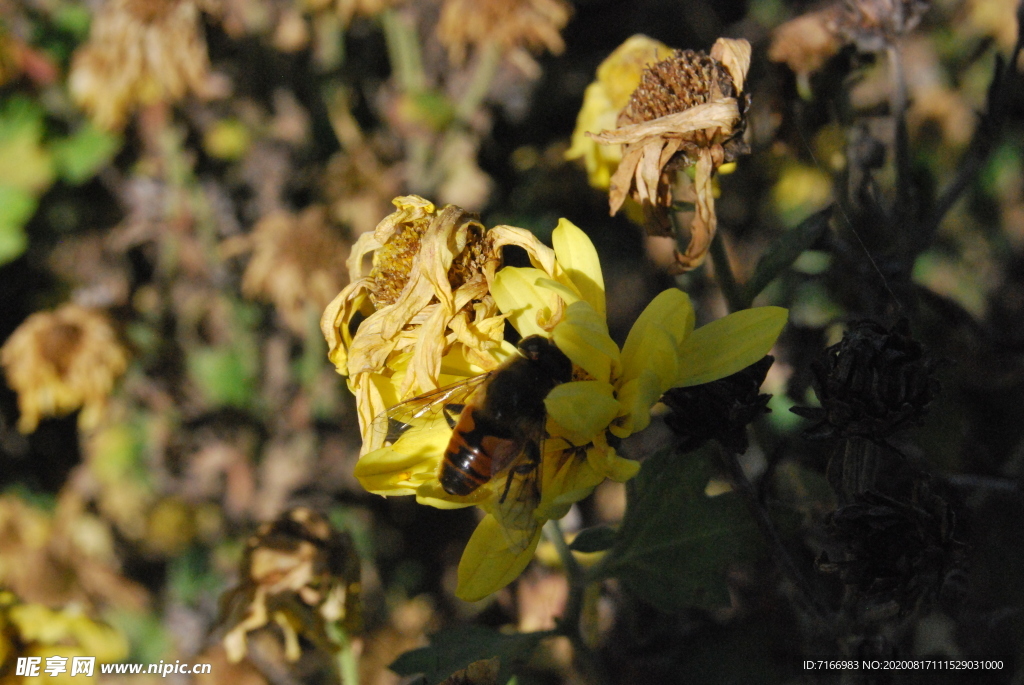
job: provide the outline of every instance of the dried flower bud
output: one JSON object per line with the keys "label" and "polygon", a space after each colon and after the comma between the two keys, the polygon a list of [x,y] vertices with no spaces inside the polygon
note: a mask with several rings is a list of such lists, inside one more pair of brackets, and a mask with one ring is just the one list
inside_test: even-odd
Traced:
{"label": "dried flower bud", "polygon": [[930,403],[939,394],[939,383],[932,376],[939,362],[927,356],[923,347],[910,336],[908,323],[904,318],[890,330],[873,321],[856,322],[839,343],[827,349],[823,358],[812,363],[812,385],[822,406],[818,409],[795,407],[790,409],[799,415],[820,422],[804,433],[810,439],[860,436],[876,440],[884,440],[896,432],[910,426],[920,424]]}
{"label": "dried flower bud", "polygon": [[729,451],[738,454],[745,453],[748,446],[746,426],[762,415],[771,411],[766,406],[772,396],[758,392],[775,358],[769,355],[758,362],[736,373],[713,382],[682,388],[674,388],[665,393],[660,400],[670,408],[671,413],[665,417],[666,424],[680,437],[682,451],[692,451],[709,439],[716,439]]}
{"label": "dried flower bud", "polygon": [[299,507],[262,526],[248,541],[241,565],[241,585],[223,596],[220,623],[228,629],[222,641],[230,661],[237,662],[245,656],[247,634],[274,622],[285,632],[286,655],[293,661],[299,658],[297,634],[302,635],[320,647],[328,647],[332,642],[325,625],[339,621],[350,636],[361,629],[359,560],[349,537],[333,529],[323,516],[307,508]]}
{"label": "dried flower bud", "polygon": [[911,609],[923,595],[938,596],[946,582],[962,564],[965,545],[958,538],[960,532],[954,509],[947,499],[933,492],[928,480],[921,478],[908,499],[898,499],[872,491],[862,493],[851,503],[841,507],[830,516],[828,523],[829,540],[824,551],[817,561],[817,568],[823,572],[838,574],[843,583],[856,589],[862,610],[868,615],[889,604],[899,613]]}

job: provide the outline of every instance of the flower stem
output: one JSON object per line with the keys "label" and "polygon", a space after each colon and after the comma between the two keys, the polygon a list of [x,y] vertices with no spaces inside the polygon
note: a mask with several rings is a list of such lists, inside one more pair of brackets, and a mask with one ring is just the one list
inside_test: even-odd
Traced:
{"label": "flower stem", "polygon": [[756,491],[746,475],[736,455],[718,445],[720,460],[725,467],[734,485],[745,501],[761,532],[774,551],[773,557],[795,588],[798,602],[813,616],[825,626],[831,623],[829,610],[818,600],[809,583],[797,567],[784,544],[768,514],[759,501]]}
{"label": "flower stem", "polygon": [[359,679],[357,658],[353,649],[352,644],[344,630],[334,622],[327,622],[327,634],[339,647],[336,657],[336,661],[341,685],[358,685]]}
{"label": "flower stem", "polygon": [[744,309],[748,306],[740,292],[732,270],[728,255],[725,248],[723,233],[719,231],[712,240],[710,250],[715,270],[715,275],[720,287],[729,307],[730,312],[735,312]]}
{"label": "flower stem", "polygon": [[478,58],[469,84],[456,105],[456,114],[459,120],[468,121],[481,105],[488,92],[501,60],[501,48],[494,42],[486,44]]}
{"label": "flower stem", "polygon": [[577,667],[585,682],[595,685],[608,685],[608,680],[600,663],[598,656],[583,638],[580,629],[580,622],[582,617],[590,579],[578,562],[569,548],[558,521],[550,520],[545,524],[544,531],[546,536],[554,545],[564,566],[569,583],[569,594],[564,612],[558,626],[558,632],[569,639],[573,647]]}

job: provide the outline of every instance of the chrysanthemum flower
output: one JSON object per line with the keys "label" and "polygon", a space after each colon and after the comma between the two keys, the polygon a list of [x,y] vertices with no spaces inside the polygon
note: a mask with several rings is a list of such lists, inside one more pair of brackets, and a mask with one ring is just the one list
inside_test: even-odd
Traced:
{"label": "chrysanthemum flower", "polygon": [[628,39],[611,53],[598,67],[595,80],[587,88],[572,136],[570,149],[566,153],[566,159],[583,159],[591,186],[603,190],[608,189],[611,177],[622,158],[621,145],[601,145],[586,134],[591,133],[596,134],[616,127],[619,114],[626,106],[632,94],[640,84],[641,76],[646,67],[671,56],[672,49],[660,42],[638,33]]}
{"label": "chrysanthemum flower", "polygon": [[750,44],[744,40],[718,39],[708,55],[702,52],[676,51],[672,56],[645,69],[639,86],[618,118],[618,128],[591,137],[602,144],[623,145],[622,160],[611,179],[609,198],[612,215],[620,209],[627,196],[632,196],[643,208],[648,231],[655,235],[672,235],[668,212],[672,204],[672,187],[677,178],[673,171],[686,166],[695,166],[694,186],[680,198],[694,202],[696,210],[686,251],[676,256],[681,270],[688,270],[700,265],[705,258],[717,226],[711,176],[721,165],[748,151],[742,140],[745,122],[744,84],[750,61]]}
{"label": "chrysanthemum flower", "polygon": [[312,206],[296,216],[282,211],[263,218],[254,228],[248,240],[253,252],[243,276],[242,291],[247,296],[271,301],[288,327],[299,336],[308,332],[308,311],[321,311],[341,287],[339,272],[343,260],[344,244],[327,223],[326,208],[322,206]]}
{"label": "chrysanthemum flower", "polygon": [[[471,213],[452,205],[441,208],[415,195],[395,198],[396,211],[384,219],[374,232],[363,234],[354,245],[347,263],[351,282],[327,307],[320,324],[329,346],[329,357],[341,374],[349,377],[348,386],[355,395],[365,452],[379,445],[370,427],[374,418],[390,406],[451,381],[447,366],[454,361],[479,373],[492,369],[513,351],[503,340],[504,319],[488,289],[488,281],[500,264],[500,248],[506,244],[517,244],[532,254],[545,247],[523,229],[499,228],[487,233]],[[363,277],[362,261],[373,252],[372,270]],[[360,323],[353,334],[353,324]]]}
{"label": "chrysanthemum flower", "polygon": [[437,39],[446,47],[453,63],[460,64],[464,61],[470,47],[493,45],[516,62],[532,71],[536,69],[528,51],[546,50],[559,55],[565,47],[560,32],[569,20],[572,8],[562,0],[444,0],[437,28]]}
{"label": "chrysanthemum flower", "polygon": [[[573,504],[588,495],[605,477],[624,482],[638,473],[639,463],[619,457],[612,443],[648,426],[651,407],[669,387],[706,382],[732,373],[761,358],[772,345],[786,318],[785,310],[769,307],[737,313],[693,333],[694,315],[687,296],[679,290],[664,291],[641,314],[621,351],[607,332],[603,275],[594,247],[582,231],[563,218],[552,235],[554,247],[531,251],[532,268],[503,268],[490,279],[490,291],[501,312],[522,336],[541,335],[551,339],[573,364],[573,380],[556,386],[544,400],[549,420],[536,481],[540,495],[533,511],[510,511],[505,477],[490,480],[468,496],[452,496],[443,490],[436,476],[452,431],[441,415],[406,432],[393,443],[364,454],[354,472],[367,490],[384,495],[414,494],[420,503],[443,508],[477,505],[487,513],[468,542],[460,564],[457,594],[467,600],[480,599],[511,582],[528,564],[538,543],[543,522],[564,516]],[[445,380],[454,383],[495,367],[469,364],[464,353],[445,357]],[[493,355],[506,358],[513,353],[506,342]],[[397,382],[399,373],[389,381],[379,380],[382,394],[396,394],[382,389]]]}
{"label": "chrysanthemum flower", "polygon": [[10,387],[17,392],[20,415],[18,427],[21,432],[28,433],[34,431],[41,417],[63,415],[82,407],[78,425],[86,429],[96,426],[115,381],[127,368],[127,354],[119,342],[107,317],[102,312],[67,303],[53,312],[39,312],[28,317],[11,335],[0,350],[0,364],[4,367]]}
{"label": "chrysanthemum flower", "polygon": [[200,23],[200,6],[195,0],[107,0],[93,21],[89,41],[76,51],[69,77],[69,87],[76,102],[86,110],[99,127],[118,130],[136,107],[161,102],[176,102],[190,91],[202,95],[207,94],[209,63],[205,39]]}

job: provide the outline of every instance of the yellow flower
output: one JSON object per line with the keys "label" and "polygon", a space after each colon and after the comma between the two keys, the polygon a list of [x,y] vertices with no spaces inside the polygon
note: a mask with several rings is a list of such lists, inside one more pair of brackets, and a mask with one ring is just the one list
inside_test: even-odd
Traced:
{"label": "yellow flower", "polygon": [[611,177],[622,158],[621,145],[600,145],[587,135],[615,128],[619,114],[629,101],[631,95],[639,85],[644,68],[671,55],[672,49],[658,41],[638,33],[628,39],[605,59],[598,67],[595,80],[587,88],[572,136],[570,149],[565,154],[566,159],[583,159],[591,186],[604,190],[608,189]]}
{"label": "yellow flower", "polygon": [[[596,251],[582,231],[564,218],[552,234],[554,247],[531,253],[532,268],[504,268],[493,277],[489,289],[502,313],[522,336],[541,335],[551,339],[573,364],[573,380],[556,386],[546,397],[547,433],[536,478],[539,496],[532,511],[522,511],[507,490],[506,477],[494,478],[466,497],[447,494],[436,477],[452,430],[441,416],[407,431],[392,444],[364,454],[354,472],[366,489],[384,495],[414,494],[420,503],[443,508],[478,505],[487,513],[468,542],[459,566],[457,596],[467,600],[478,600],[508,584],[521,573],[533,556],[544,521],[564,516],[573,504],[588,495],[605,477],[624,482],[637,474],[639,463],[619,457],[612,443],[648,426],[651,406],[670,387],[707,382],[731,374],[761,358],[769,350],[786,319],[786,310],[770,307],[740,312],[693,332],[694,316],[687,295],[675,289],[662,292],[641,314],[621,351],[609,335],[606,321],[604,281]],[[446,380],[455,382],[482,372],[454,354],[445,358]],[[494,356],[506,358],[514,353],[506,342]]]}
{"label": "yellow flower", "polygon": [[689,50],[675,51],[672,56],[645,69],[640,83],[617,120],[618,128],[590,137],[604,145],[623,145],[622,160],[611,179],[609,197],[611,214],[615,214],[629,195],[643,208],[647,231],[653,235],[672,236],[668,212],[673,202],[673,186],[676,181],[686,181],[688,176],[670,173],[682,166],[694,166],[692,185],[679,194],[680,199],[693,202],[695,209],[687,249],[677,256],[678,268],[683,271],[695,268],[704,261],[717,227],[712,176],[719,167],[749,150],[743,140],[747,99],[743,90],[752,50],[746,40],[718,39],[709,54]]}
{"label": "yellow flower", "polygon": [[73,304],[65,304],[53,312],[39,312],[28,317],[11,335],[0,350],[0,364],[4,367],[10,387],[16,391],[21,415],[17,428],[27,434],[35,430],[41,417],[63,415],[82,407],[78,425],[86,429],[96,427],[116,379],[126,370],[127,356],[105,314]]}

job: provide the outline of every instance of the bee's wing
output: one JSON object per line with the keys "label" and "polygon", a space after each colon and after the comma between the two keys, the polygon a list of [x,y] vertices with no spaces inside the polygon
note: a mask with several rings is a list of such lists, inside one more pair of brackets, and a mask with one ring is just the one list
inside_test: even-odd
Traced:
{"label": "bee's wing", "polygon": [[534,512],[540,502],[539,464],[526,462],[520,466],[512,468],[508,473],[503,496],[493,510],[492,514],[500,525],[512,552],[517,553],[521,552],[529,546],[541,524],[534,516]]}
{"label": "bee's wing", "polygon": [[490,372],[463,380],[398,404],[379,414],[373,421],[372,429],[377,445],[385,446],[393,444],[404,434],[411,429],[425,426],[443,417],[450,427],[454,427],[459,415],[472,395],[491,374]]}

